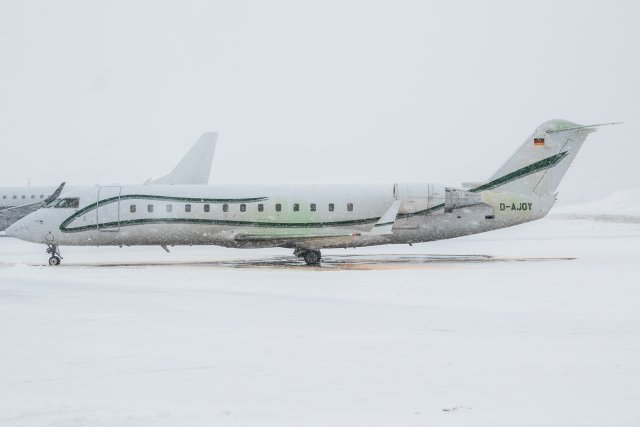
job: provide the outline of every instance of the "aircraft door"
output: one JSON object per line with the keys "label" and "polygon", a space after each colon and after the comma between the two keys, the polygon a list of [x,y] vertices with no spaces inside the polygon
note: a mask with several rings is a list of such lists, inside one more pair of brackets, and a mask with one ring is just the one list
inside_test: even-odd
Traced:
{"label": "aircraft door", "polygon": [[102,186],[98,188],[96,204],[96,218],[97,230],[105,232],[118,232],[120,228],[120,210],[121,188],[120,186]]}

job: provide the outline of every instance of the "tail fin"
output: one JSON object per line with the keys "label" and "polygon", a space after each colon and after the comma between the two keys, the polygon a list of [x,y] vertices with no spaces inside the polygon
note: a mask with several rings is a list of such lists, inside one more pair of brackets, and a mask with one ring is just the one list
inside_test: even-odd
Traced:
{"label": "tail fin", "polygon": [[598,127],[606,124],[585,126],[562,120],[550,120],[540,125],[534,132],[486,183],[469,190],[475,192],[495,189],[520,194],[526,194],[533,193],[538,196],[544,197],[553,195],[588,134],[596,131]]}
{"label": "tail fin", "polygon": [[171,173],[160,178],[147,182],[150,184],[165,184],[172,185],[183,184],[206,185],[209,180],[214,153],[217,140],[217,132],[208,132],[202,134],[193,146],[176,166]]}

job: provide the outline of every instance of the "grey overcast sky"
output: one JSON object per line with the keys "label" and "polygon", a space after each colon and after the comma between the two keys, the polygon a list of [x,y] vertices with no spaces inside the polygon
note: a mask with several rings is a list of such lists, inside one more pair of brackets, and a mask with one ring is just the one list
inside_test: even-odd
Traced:
{"label": "grey overcast sky", "polygon": [[619,189],[640,187],[638,134],[640,118],[640,3],[633,1],[385,1],[61,1],[0,1],[0,185],[55,184],[64,180],[76,184],[115,183],[136,184],[167,173],[203,130],[220,131],[211,183],[298,183],[435,181],[450,184],[487,179],[538,124],[553,117],[585,124],[622,121],[626,124],[603,129],[590,137],[560,188],[560,201],[592,200]]}

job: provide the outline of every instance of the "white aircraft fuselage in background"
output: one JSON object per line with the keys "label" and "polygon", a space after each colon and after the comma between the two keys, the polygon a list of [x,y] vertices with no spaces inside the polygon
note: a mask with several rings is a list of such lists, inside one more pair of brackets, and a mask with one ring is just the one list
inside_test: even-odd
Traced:
{"label": "white aircraft fuselage in background", "polygon": [[[208,183],[218,134],[214,132],[209,132],[203,134],[170,173],[160,178],[150,181],[151,184],[195,184],[200,185]],[[54,198],[58,196],[57,192],[61,190],[61,186],[46,186],[40,187],[22,186],[20,187],[0,187],[0,231],[4,230],[21,218],[35,211]],[[96,186],[78,186],[70,187],[66,186],[66,191],[76,191],[81,192]]]}
{"label": "white aircraft fuselage in background", "polygon": [[[291,248],[309,264],[317,264],[320,259],[320,249],[424,242],[489,231],[543,218],[553,206],[557,187],[588,134],[596,130],[595,126],[583,126],[563,120],[552,120],[542,124],[534,132],[490,179],[466,189],[447,188],[442,184],[426,182],[371,185],[305,185],[273,186],[259,185],[225,186],[156,185],[95,187],[78,191],[66,191],[54,202],[23,219],[7,230],[7,234],[26,240],[49,244],[49,252],[58,257],[58,245],[162,245],[217,245],[242,248],[279,247]],[[59,259],[49,262],[57,265]]]}
{"label": "white aircraft fuselage in background", "polygon": [[58,185],[52,186],[27,186],[5,187],[0,187],[0,210],[22,206],[42,201],[54,192],[57,186]]}

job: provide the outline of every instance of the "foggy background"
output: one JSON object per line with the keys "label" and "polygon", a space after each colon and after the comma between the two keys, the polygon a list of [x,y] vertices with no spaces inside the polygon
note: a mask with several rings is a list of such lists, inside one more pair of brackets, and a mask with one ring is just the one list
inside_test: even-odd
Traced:
{"label": "foggy background", "polygon": [[137,184],[168,173],[203,130],[218,130],[220,134],[210,183],[299,183],[433,181],[456,184],[487,179],[542,121],[559,117],[583,124],[624,121],[623,125],[604,128],[590,136],[560,188],[560,202],[590,200],[607,195],[615,190],[640,186],[638,134],[640,86],[639,7],[632,1],[529,2],[375,1],[206,1],[14,2],[0,1],[0,185],[55,185],[64,180],[72,184]]}

